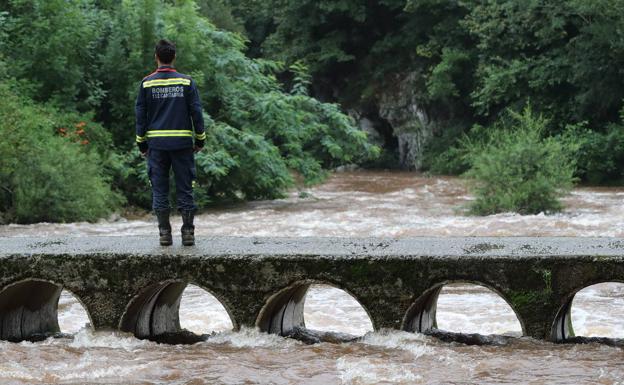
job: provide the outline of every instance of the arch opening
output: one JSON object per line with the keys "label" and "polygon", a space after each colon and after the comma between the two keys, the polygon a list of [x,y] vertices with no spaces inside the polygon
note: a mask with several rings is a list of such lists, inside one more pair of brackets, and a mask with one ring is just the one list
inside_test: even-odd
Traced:
{"label": "arch opening", "polygon": [[[7,285],[0,292],[0,339],[15,342],[27,340],[38,341],[60,333],[74,333],[89,323],[90,318],[88,313],[77,297],[64,290],[61,285],[43,279],[27,279]],[[62,293],[67,293],[61,302]],[[73,326],[82,323],[80,327]],[[67,314],[65,310],[71,310]]]}
{"label": "arch opening", "polygon": [[307,281],[297,283],[282,290],[269,299],[258,317],[257,326],[263,331],[284,336],[300,336],[305,340],[315,342],[319,340],[333,340],[340,334],[347,338],[351,336],[360,336],[374,329],[369,314],[353,295],[342,289],[323,282]]}
{"label": "arch opening", "polygon": [[223,305],[213,294],[197,285],[192,284],[188,284],[182,294],[179,311],[180,323],[181,328],[188,330],[196,334],[208,334],[232,330],[234,327],[231,317],[227,310]]}
{"label": "arch opening", "polygon": [[466,334],[522,336],[524,328],[520,319],[517,314],[507,301],[495,290],[477,282],[463,282],[453,281],[440,284],[435,286],[423,294],[408,311],[404,321],[404,329],[409,331],[427,333],[425,332],[441,331]]}
{"label": "arch opening", "polygon": [[92,323],[85,306],[83,305],[78,297],[67,289],[63,289],[58,300],[58,320],[60,331],[67,334],[74,334],[85,328],[92,328]]}
{"label": "arch opening", "polygon": [[[191,316],[190,320],[186,317],[189,313],[196,314],[198,309],[196,299],[205,300],[207,295],[210,303],[217,302],[229,318],[229,314],[218,300],[207,291],[195,285],[189,285],[185,282],[174,280],[153,284],[145,288],[131,300],[122,317],[119,328],[123,331],[133,333],[137,338],[172,344],[191,344],[207,339],[201,324],[194,323]],[[191,286],[191,293],[195,298],[190,299],[190,308],[187,300],[183,309],[185,320],[182,325],[180,321],[180,312],[183,294],[186,290],[187,286]],[[233,322],[230,317],[230,330]],[[182,326],[191,326],[191,329],[187,329]]]}
{"label": "arch opening", "polygon": [[575,337],[584,338],[597,338],[624,339],[624,330],[620,321],[624,318],[624,283],[616,282],[602,282],[585,287],[574,294],[559,311],[553,326],[553,340],[558,341],[568,340]]}

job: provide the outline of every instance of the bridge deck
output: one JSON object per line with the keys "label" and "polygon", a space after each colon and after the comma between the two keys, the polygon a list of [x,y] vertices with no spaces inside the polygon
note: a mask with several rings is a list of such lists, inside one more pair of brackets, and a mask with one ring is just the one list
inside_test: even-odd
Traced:
{"label": "bridge deck", "polygon": [[95,254],[160,256],[165,255],[196,256],[208,257],[213,256],[266,256],[293,257],[309,256],[358,257],[370,258],[381,257],[411,258],[430,257],[485,257],[490,258],[581,257],[624,257],[624,238],[533,237],[448,237],[442,238],[428,237],[404,239],[362,238],[320,238],[310,237],[296,238],[224,237],[200,238],[195,247],[184,247],[178,244],[171,247],[159,247],[155,239],[143,237],[70,237],[34,238],[24,237],[4,238],[0,237],[0,257],[11,255],[59,255],[76,254],[91,255]]}

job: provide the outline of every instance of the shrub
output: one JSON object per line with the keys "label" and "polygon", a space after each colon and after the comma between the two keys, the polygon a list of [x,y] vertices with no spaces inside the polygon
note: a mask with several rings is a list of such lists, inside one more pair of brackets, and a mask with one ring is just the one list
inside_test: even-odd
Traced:
{"label": "shrub", "polygon": [[[209,196],[213,200],[228,201],[242,199],[270,199],[284,197],[282,192],[294,182],[284,159],[280,157],[278,148],[266,141],[259,135],[235,129],[223,123],[214,125],[207,144],[207,151],[203,151],[197,155],[196,162],[198,181],[200,188],[196,190],[199,194],[198,199],[204,194],[206,200]],[[197,203],[202,204],[200,198]]]}
{"label": "shrub", "polygon": [[611,124],[607,127],[606,132],[600,132],[591,130],[587,127],[587,123],[579,123],[581,124],[569,125],[561,136],[563,141],[575,147],[574,157],[578,166],[576,175],[584,182],[592,185],[622,183],[624,180],[624,171],[621,166],[624,162],[624,126],[617,124]]}
{"label": "shrub", "polygon": [[575,181],[575,163],[571,155],[575,149],[552,137],[543,138],[543,132],[548,123],[547,119],[536,115],[527,107],[522,114],[510,111],[508,117],[490,129],[483,140],[464,139],[463,144],[466,150],[466,157],[471,167],[465,175],[473,180],[472,189],[476,199],[471,206],[471,212],[478,215],[486,215],[503,212],[517,212],[523,214],[536,214],[542,212],[555,212],[563,209],[559,198],[571,189]]}
{"label": "shrub", "polygon": [[[50,107],[38,106],[27,99],[18,97],[12,90],[12,82],[0,82],[0,99],[4,100],[0,105],[0,154],[0,191],[0,207],[6,219],[22,223],[43,221],[58,222],[87,220],[93,221],[108,214],[121,202],[121,198],[110,189],[104,172],[102,156],[107,138],[100,126],[81,121],[81,117],[75,114],[63,114]],[[87,137],[93,138],[95,143],[100,143],[104,147],[92,149]]]}
{"label": "shrub", "polygon": [[20,157],[11,182],[13,191],[12,212],[16,222],[23,223],[44,221],[49,222],[94,221],[110,213],[116,200],[108,185],[102,175],[101,162],[98,156],[81,151],[76,144],[72,144],[60,138],[49,138],[46,142],[37,141]]}

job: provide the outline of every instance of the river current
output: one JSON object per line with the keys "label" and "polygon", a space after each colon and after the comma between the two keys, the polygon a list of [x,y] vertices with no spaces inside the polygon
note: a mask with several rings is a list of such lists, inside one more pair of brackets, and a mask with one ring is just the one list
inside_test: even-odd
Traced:
{"label": "river current", "polygon": [[[424,335],[395,331],[373,331],[366,313],[353,298],[341,290],[316,284],[308,293],[304,310],[307,328],[363,335],[362,340],[354,343],[305,345],[300,342],[247,329],[232,333],[229,318],[217,300],[199,287],[189,286],[185,291],[180,310],[181,326],[199,333],[216,333],[208,341],[188,346],[170,346],[139,340],[128,334],[90,331],[87,314],[72,294],[64,291],[59,303],[59,321],[62,331],[75,334],[73,338],[49,339],[43,342],[0,343],[0,384],[420,384],[624,384],[624,349],[594,343],[582,345],[554,344],[523,337],[512,339],[506,346],[471,346],[443,342]],[[566,209],[560,214],[523,216],[514,214],[474,217],[465,214],[465,207],[472,200],[461,178],[426,177],[418,174],[393,172],[350,172],[333,174],[325,184],[290,193],[286,199],[243,204],[207,211],[196,218],[196,235],[277,236],[398,237],[437,236],[598,236],[624,237],[624,188],[577,188],[564,199]],[[513,312],[503,300],[485,288],[476,285],[455,284],[444,287],[438,303],[438,327],[447,331],[520,336],[520,326]],[[573,305],[572,316],[576,335],[624,338],[624,284],[604,283],[584,289],[576,295]],[[126,219],[117,217],[95,223],[16,225],[0,226],[0,236],[51,236],[144,235],[154,237],[156,226],[152,217]],[[180,226],[180,218],[174,218],[174,227]]]}

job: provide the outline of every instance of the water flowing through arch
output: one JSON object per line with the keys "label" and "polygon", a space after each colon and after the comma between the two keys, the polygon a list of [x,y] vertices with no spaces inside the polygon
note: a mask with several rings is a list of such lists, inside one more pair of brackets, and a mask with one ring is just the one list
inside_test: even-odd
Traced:
{"label": "water flowing through arch", "polygon": [[61,333],[74,334],[85,328],[90,328],[91,326],[89,316],[86,309],[75,294],[66,289],[61,292],[58,303],[58,321]]}
{"label": "water flowing through arch", "polygon": [[208,291],[194,284],[188,284],[182,295],[179,311],[180,323],[181,328],[185,329],[197,334],[209,334],[217,332],[228,331],[233,329],[233,325],[230,317],[227,311],[221,302],[212,294]]}
{"label": "water flowing through arch", "polygon": [[485,335],[492,334],[500,334],[522,336],[522,327],[512,308],[500,295],[488,288],[480,284],[458,282],[448,284],[443,286],[438,297],[436,313],[437,328],[441,330],[464,333],[476,333]]}
{"label": "water flowing through arch", "polygon": [[572,301],[571,310],[571,324],[574,336],[593,337],[624,338],[624,328],[622,324],[622,319],[624,319],[624,283],[612,282],[605,282],[588,286],[576,293]]}
{"label": "water flowing through arch", "polygon": [[307,290],[304,307],[304,318],[306,327],[313,330],[344,333],[359,336],[367,333],[373,331],[373,325],[368,315],[363,307],[354,297],[343,290],[329,285],[319,284],[314,284]]}

